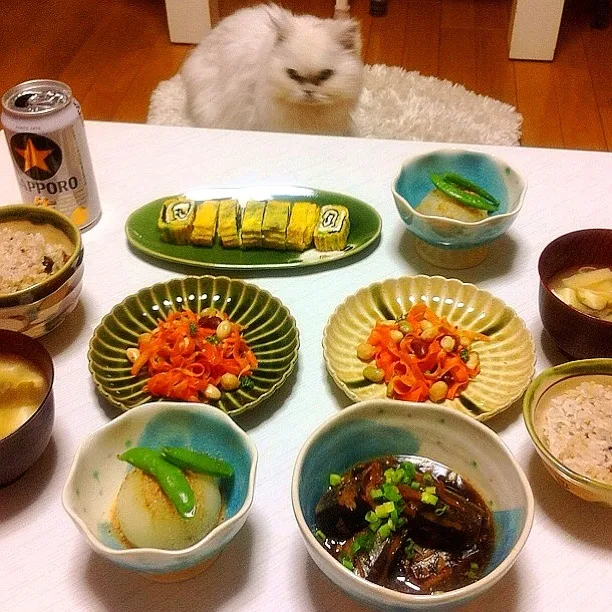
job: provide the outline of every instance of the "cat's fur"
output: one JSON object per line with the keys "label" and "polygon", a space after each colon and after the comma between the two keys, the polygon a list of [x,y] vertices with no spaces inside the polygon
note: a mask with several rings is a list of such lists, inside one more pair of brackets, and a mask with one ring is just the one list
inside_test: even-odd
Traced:
{"label": "cat's fur", "polygon": [[181,70],[187,92],[188,111],[195,125],[202,127],[342,135],[352,132],[351,114],[357,103],[361,88],[363,66],[360,58],[361,42],[358,23],[349,19],[321,19],[307,15],[297,16],[275,5],[260,5],[240,10],[220,22],[203,40],[187,58]]}

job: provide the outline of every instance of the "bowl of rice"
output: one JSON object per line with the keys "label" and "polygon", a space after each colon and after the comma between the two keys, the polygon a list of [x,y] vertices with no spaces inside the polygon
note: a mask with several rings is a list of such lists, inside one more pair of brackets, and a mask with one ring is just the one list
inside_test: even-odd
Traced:
{"label": "bowl of rice", "polygon": [[76,306],[81,292],[83,273],[83,248],[80,231],[68,218],[51,208],[19,204],[0,207],[0,254],[3,264],[0,268],[0,328],[24,333],[32,337],[42,336],[60,324]]}
{"label": "bowl of rice", "polygon": [[537,451],[547,469],[559,484],[575,495],[588,501],[602,502],[612,507],[612,358],[600,358],[574,361],[546,369],[533,380],[524,397],[523,409],[524,421]]}

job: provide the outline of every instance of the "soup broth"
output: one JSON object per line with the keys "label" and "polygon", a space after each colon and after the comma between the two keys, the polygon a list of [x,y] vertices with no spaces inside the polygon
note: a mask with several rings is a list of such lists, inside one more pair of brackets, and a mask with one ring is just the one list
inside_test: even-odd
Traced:
{"label": "soup broth", "polygon": [[557,297],[570,306],[584,313],[603,320],[612,321],[612,269],[603,267],[584,267],[576,266],[557,273],[549,280],[548,285],[551,290]]}
{"label": "soup broth", "polygon": [[0,438],[8,436],[24,424],[34,413],[44,399],[47,388],[46,380],[42,372],[36,365],[19,355],[8,353],[0,354]]}

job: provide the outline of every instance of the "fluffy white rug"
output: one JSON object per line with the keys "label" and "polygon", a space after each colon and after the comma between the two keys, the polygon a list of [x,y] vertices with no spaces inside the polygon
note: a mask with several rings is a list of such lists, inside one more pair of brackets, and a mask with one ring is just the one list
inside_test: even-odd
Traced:
{"label": "fluffy white rug", "polygon": [[[435,78],[423,76],[416,72],[407,72],[401,68],[381,65],[366,66],[363,92],[354,118],[359,136],[374,138],[502,145],[518,145],[521,133],[522,116],[511,106],[498,100],[469,91],[465,87]],[[191,126],[185,111],[185,92],[181,76],[177,74],[169,80],[160,82],[152,93],[147,122],[153,124]]]}

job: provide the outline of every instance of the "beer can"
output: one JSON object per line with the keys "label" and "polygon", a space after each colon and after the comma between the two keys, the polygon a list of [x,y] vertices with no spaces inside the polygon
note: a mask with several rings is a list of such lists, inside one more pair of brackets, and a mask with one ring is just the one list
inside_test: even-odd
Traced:
{"label": "beer can", "polygon": [[51,80],[29,80],[9,89],[2,98],[2,111],[1,120],[12,158],[23,201],[29,203],[52,206],[70,218],[82,230],[91,227],[100,217],[101,209],[80,106],[72,94],[71,88],[62,82]]}

